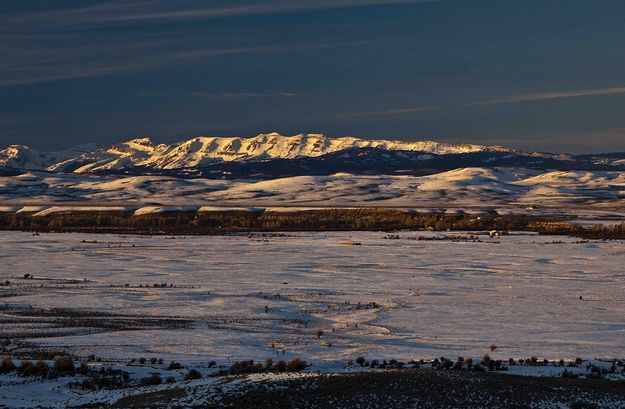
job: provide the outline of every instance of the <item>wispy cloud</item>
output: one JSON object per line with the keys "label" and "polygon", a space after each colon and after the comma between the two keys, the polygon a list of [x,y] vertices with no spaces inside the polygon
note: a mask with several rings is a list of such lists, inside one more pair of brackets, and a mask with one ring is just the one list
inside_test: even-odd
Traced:
{"label": "wispy cloud", "polygon": [[152,70],[231,55],[281,53],[339,47],[349,47],[378,41],[342,41],[338,39],[329,41],[295,40],[288,37],[280,38],[263,37],[236,30],[236,26],[214,27],[180,24],[163,29],[161,20],[277,13],[293,10],[346,7],[370,4],[395,4],[411,0],[350,0],[344,1],[314,0],[288,1],[284,0],[259,2],[248,0],[235,0],[224,6],[216,2],[193,0],[179,0],[175,2],[162,0],[129,0],[125,1],[104,1],[86,6],[70,7],[60,2],[36,11],[18,11],[0,7],[0,87],[103,76]]}
{"label": "wispy cloud", "polygon": [[384,116],[388,116],[423,112],[434,111],[441,108],[432,106],[420,106],[416,107],[409,107],[392,109],[372,111],[359,112],[336,115],[333,117],[344,117],[346,118],[353,117]]}
{"label": "wispy cloud", "polygon": [[278,0],[262,2],[231,2],[227,7],[206,7],[204,2],[186,2],[187,8],[180,9],[181,2],[174,3],[176,7],[172,7],[172,2],[150,2],[150,11],[146,12],[145,3],[138,3],[136,9],[120,13],[114,9],[100,7],[99,12],[108,12],[98,17],[103,20],[114,21],[125,21],[175,19],[193,19],[255,15],[280,14],[284,13],[357,7],[370,6],[385,6],[416,3],[438,2],[444,0],[296,0]]}
{"label": "wispy cloud", "polygon": [[527,102],[547,100],[584,97],[606,95],[621,94],[625,93],[625,87],[609,87],[607,88],[594,88],[573,90],[561,91],[550,91],[541,93],[523,94],[514,95],[504,98],[469,103],[467,106],[492,105],[501,104],[523,102]]}
{"label": "wispy cloud", "polygon": [[17,23],[23,23],[27,21],[53,23],[73,26],[103,22],[133,22],[142,21],[223,18],[254,15],[266,15],[372,6],[390,6],[410,4],[442,2],[447,0],[267,0],[263,1],[245,0],[233,0],[226,2],[218,2],[202,0],[129,0],[121,1],[104,1],[98,4],[69,8],[63,7],[49,8],[44,11],[20,12],[7,12],[2,20]]}
{"label": "wispy cloud", "polygon": [[540,93],[518,94],[512,95],[505,98],[491,99],[466,103],[458,105],[424,106],[407,107],[352,113],[337,115],[334,117],[357,117],[380,116],[389,116],[441,110],[445,110],[460,109],[468,107],[487,106],[492,105],[516,103],[575,98],[593,96],[625,94],[625,87],[607,87],[605,88],[592,88],[573,90],[568,90],[548,91]]}
{"label": "wispy cloud", "polygon": [[294,92],[253,92],[231,91],[210,92],[196,91],[184,93],[168,93],[149,91],[142,91],[138,95],[149,97],[190,97],[195,98],[216,100],[233,99],[258,98],[273,98],[278,97],[289,98],[302,97],[308,95],[304,93]]}
{"label": "wispy cloud", "polygon": [[266,93],[250,92],[202,92],[196,91],[184,95],[193,97],[211,99],[230,99],[253,98],[278,97],[292,98],[305,96],[306,94],[302,93],[290,92],[270,92]]}
{"label": "wispy cloud", "polygon": [[93,47],[81,45],[65,46],[63,55],[68,57],[53,57],[59,50],[54,48],[42,49],[32,57],[22,56],[19,62],[12,62],[0,63],[0,87],[101,76],[159,69],[169,66],[182,65],[213,57],[242,54],[266,54],[317,49],[346,47],[354,45],[365,44],[367,42],[344,42],[317,44],[268,45],[246,47],[220,48],[198,48],[182,51],[175,51],[170,43],[164,45],[157,42],[144,46],[140,43],[127,45],[121,49],[115,49],[112,54],[102,53],[107,47],[98,48],[95,53]]}
{"label": "wispy cloud", "polygon": [[49,26],[62,27],[87,27],[104,23],[130,23],[169,20],[224,18],[255,15],[274,15],[288,13],[372,6],[391,6],[424,3],[444,2],[448,0],[265,0],[261,1],[251,0],[231,0],[227,2],[200,0],[107,0],[99,3],[74,7],[64,7],[62,2],[44,10],[19,12],[8,10],[0,14],[0,31],[4,34],[20,32],[28,32],[32,36]]}

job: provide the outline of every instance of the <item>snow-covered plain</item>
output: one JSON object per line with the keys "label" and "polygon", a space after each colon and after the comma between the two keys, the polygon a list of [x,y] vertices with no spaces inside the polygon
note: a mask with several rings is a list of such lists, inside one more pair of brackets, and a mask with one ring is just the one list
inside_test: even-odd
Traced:
{"label": "snow-covered plain", "polygon": [[[416,237],[435,233],[401,232],[399,240],[385,239],[385,233],[300,233],[277,236],[250,235],[194,237],[163,237],[63,234],[33,235],[3,231],[0,235],[1,281],[10,280],[12,285],[0,288],[3,301],[12,308],[58,308],[142,317],[189,319],[193,324],[187,327],[151,327],[130,331],[106,331],[65,328],[59,334],[52,320],[12,325],[4,310],[3,332],[8,336],[51,333],[52,337],[38,336],[34,343],[64,348],[80,355],[95,354],[102,357],[125,359],[149,354],[169,359],[193,361],[302,357],[316,362],[353,359],[358,355],[406,360],[441,356],[482,356],[492,344],[498,345],[495,354],[501,358],[535,356],[551,358],[622,358],[625,341],[625,275],[622,269],[625,242],[579,242],[566,238],[518,234],[481,241],[417,241]],[[36,279],[24,280],[23,274],[32,274]],[[167,288],[153,287],[166,282]],[[345,246],[346,242],[362,244]]]}
{"label": "snow-covered plain", "polygon": [[[461,233],[399,232],[399,240],[382,232],[345,232],[156,237],[91,234],[40,234],[0,231],[0,283],[11,282],[0,288],[0,336],[12,339],[10,349],[66,351],[81,359],[93,354],[103,359],[104,364],[128,371],[135,380],[156,371],[180,381],[185,371],[167,371],[166,364],[173,359],[207,374],[216,372],[206,364],[213,360],[226,367],[235,361],[302,358],[313,364],[307,371],[339,372],[363,370],[347,363],[362,355],[368,359],[398,359],[402,361],[463,356],[478,359],[487,352],[493,358],[599,359],[595,364],[608,368],[610,359],[623,358],[625,341],[625,274],[622,269],[625,244],[518,233],[493,239]],[[73,377],[43,380],[10,374],[0,376],[0,398],[10,407],[66,407],[83,404],[114,402],[125,396],[174,388],[185,390],[186,397],[171,402],[183,406],[220,398],[217,394],[265,379],[289,378],[308,375],[255,375],[245,378],[212,378],[154,386],[90,392],[67,388]],[[558,376],[566,369],[559,366],[538,367],[510,366],[507,373]],[[131,358],[164,358],[164,365],[126,365]],[[574,373],[586,373],[586,367],[565,368]],[[421,237],[439,237],[447,240],[417,240]]]}

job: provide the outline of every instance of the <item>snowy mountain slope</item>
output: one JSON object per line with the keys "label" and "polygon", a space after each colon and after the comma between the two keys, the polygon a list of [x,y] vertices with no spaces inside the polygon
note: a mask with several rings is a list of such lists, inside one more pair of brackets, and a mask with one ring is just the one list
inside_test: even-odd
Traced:
{"label": "snowy mountain slope", "polygon": [[[208,163],[196,168],[187,168],[183,171],[174,169],[160,172],[171,175],[236,179],[248,178],[263,179],[273,179],[282,177],[316,175],[329,175],[337,173],[348,173],[366,175],[407,175],[420,176],[462,168],[473,167],[484,167],[493,168],[500,167],[545,170],[577,170],[606,171],[625,170],[625,165],[621,168],[615,166],[571,159],[558,159],[548,156],[543,157],[521,152],[481,151],[451,154],[436,154],[420,152],[394,150],[390,151],[377,148],[351,148],[315,157],[302,157],[290,159],[269,159],[261,161],[235,161]],[[125,169],[125,173],[140,174],[146,169]]]}
{"label": "snowy mountain slope", "polygon": [[327,154],[353,148],[378,148],[384,150],[410,151],[427,152],[437,154],[452,154],[502,149],[498,148],[464,144],[454,145],[427,141],[409,142],[382,140],[365,140],[351,137],[335,138],[329,138],[319,134],[301,134],[293,136],[283,136],[276,133],[262,134],[252,138],[224,137],[198,137],[172,146],[139,165],[150,166],[163,169],[170,169],[199,166],[206,162],[217,160],[224,161],[242,160],[283,159],[292,159],[304,157],[317,157]]}
{"label": "snowy mountain slope", "polygon": [[625,210],[625,175],[621,172],[543,172],[531,169],[489,168],[464,168],[423,176],[395,175],[357,175],[342,173],[330,175],[302,176],[263,180],[220,180],[201,178],[179,178],[171,176],[138,176],[55,174],[37,172],[11,177],[0,177],[0,200],[7,209],[12,206],[69,204],[74,207],[89,204],[100,206],[217,206],[278,207],[282,206],[315,207],[341,206],[435,208],[547,207],[552,206],[599,208],[605,210]]}
{"label": "snowy mountain slope", "polygon": [[343,172],[357,174],[398,174],[418,176],[467,167],[509,167],[514,168],[569,171],[600,171],[625,170],[625,154],[574,155],[519,151],[503,147],[462,144],[450,144],[428,141],[365,140],[353,137],[329,138],[319,134],[302,134],[291,136],[269,133],[250,138],[228,137],[198,137],[172,144],[155,144],[148,138],[140,138],[116,144],[104,149],[87,149],[59,152],[40,152],[22,145],[14,145],[0,151],[0,175],[13,175],[18,170],[45,170],[52,173],[150,175],[239,179],[273,179],[283,177],[313,175],[330,175]]}
{"label": "snowy mountain slope", "polygon": [[[479,145],[461,144],[456,145],[429,141],[408,142],[388,140],[367,140],[351,137],[329,138],[319,134],[302,134],[291,136],[284,136],[277,133],[261,134],[252,138],[228,137],[198,137],[169,145],[165,144],[153,144],[149,138],[141,138],[113,145],[106,149],[97,150],[77,155],[58,155],[38,161],[26,160],[40,153],[30,155],[25,159],[0,162],[0,164],[8,167],[27,168],[23,165],[31,165],[30,169],[44,169],[54,172],[88,173],[114,171],[135,168],[157,170],[166,170],[196,168],[215,163],[238,161],[259,161],[280,159],[314,158],[333,153],[353,149],[375,148],[384,151],[424,152],[437,155],[456,154],[475,152],[512,152],[512,150],[499,147],[488,147]],[[16,156],[15,154],[5,153],[6,158]],[[21,147],[20,151],[27,151],[28,147]]]}
{"label": "snowy mountain slope", "polygon": [[102,149],[84,153],[78,156],[53,164],[46,169],[53,172],[64,172],[87,173],[99,170],[118,170],[126,168],[130,168],[148,159],[157,152],[165,149],[167,145],[153,145],[149,138],[141,138],[113,145],[106,149]]}
{"label": "snowy mountain slope", "polygon": [[46,168],[58,162],[74,157],[79,153],[75,150],[70,150],[55,152],[47,152],[34,149],[24,145],[11,145],[0,151],[0,167],[15,168],[29,170],[37,170]]}

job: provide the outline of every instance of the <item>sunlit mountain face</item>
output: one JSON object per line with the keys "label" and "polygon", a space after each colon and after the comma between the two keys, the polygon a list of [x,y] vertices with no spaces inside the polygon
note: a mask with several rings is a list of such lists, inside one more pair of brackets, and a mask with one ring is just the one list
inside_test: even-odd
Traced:
{"label": "sunlit mountain face", "polygon": [[353,137],[330,138],[319,134],[300,134],[291,136],[269,133],[250,138],[228,137],[198,137],[171,144],[155,144],[148,138],[139,138],[98,149],[86,146],[58,152],[39,151],[22,145],[11,145],[0,152],[0,164],[5,174],[22,170],[35,170],[55,173],[98,174],[168,175],[183,177],[234,178],[248,178],[263,179],[304,175],[329,175],[341,172],[356,174],[422,175],[469,167],[498,167],[555,170],[592,170],[612,171],[625,169],[625,154],[619,153],[592,155],[578,155],[529,152],[498,146],[487,146],[471,144],[451,144],[428,141],[403,141],[379,139],[364,139]]}

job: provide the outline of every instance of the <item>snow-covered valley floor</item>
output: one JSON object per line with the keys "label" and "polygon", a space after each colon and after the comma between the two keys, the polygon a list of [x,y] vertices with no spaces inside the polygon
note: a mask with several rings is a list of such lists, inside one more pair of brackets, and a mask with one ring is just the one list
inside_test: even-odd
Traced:
{"label": "snow-covered valley floor", "polygon": [[[0,337],[12,340],[5,353],[19,354],[32,350],[66,351],[80,360],[94,354],[105,362],[125,366],[133,358],[162,358],[166,363],[174,360],[208,373],[208,361],[228,366],[235,361],[302,358],[312,364],[307,371],[343,372],[358,357],[405,361],[460,356],[478,359],[487,353],[495,359],[539,357],[556,360],[624,358],[625,354],[625,274],[622,261],[625,254],[625,242],[580,241],[570,238],[518,233],[491,239],[482,235],[481,240],[416,240],[421,236],[456,236],[462,233],[399,232],[396,239],[383,232],[348,232],[159,237],[82,234],[41,234],[0,232]],[[0,376],[0,399],[16,399],[37,385],[19,386],[21,376]],[[54,383],[43,396],[49,402],[63,402],[70,396],[65,388]],[[508,372],[559,376],[564,368],[556,367],[530,369],[516,366]],[[133,366],[140,377],[157,370],[168,376],[163,366]]]}

